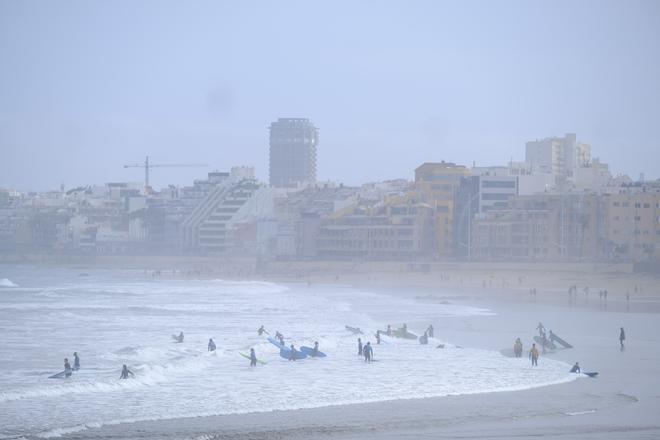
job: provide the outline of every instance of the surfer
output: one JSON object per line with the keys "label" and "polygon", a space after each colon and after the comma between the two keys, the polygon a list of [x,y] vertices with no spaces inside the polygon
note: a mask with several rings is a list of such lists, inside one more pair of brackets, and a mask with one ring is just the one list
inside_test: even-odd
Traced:
{"label": "surfer", "polygon": [[572,373],[581,373],[581,370],[578,362],[576,362],[573,366],[570,371]]}
{"label": "surfer", "polygon": [[120,379],[127,379],[130,377],[128,376],[133,377],[134,375],[134,373],[128,369],[127,365],[125,364],[123,364],[122,371],[120,377]]}
{"label": "surfer", "polygon": [[257,363],[257,359],[256,354],[254,348],[251,348],[250,351],[250,366],[252,367],[256,367]]}
{"label": "surfer", "polygon": [[73,353],[74,357],[74,362],[73,369],[77,371],[78,370],[80,369],[80,361],[77,352],[75,352]]}
{"label": "surfer", "polygon": [[296,353],[295,348],[293,344],[291,344],[290,348],[290,352],[289,361],[295,361],[296,359]]}
{"label": "surfer", "polygon": [[427,331],[428,337],[434,338],[434,328],[432,324],[428,327]]}
{"label": "surfer", "polygon": [[539,335],[542,339],[545,333],[545,328],[544,326],[540,321],[537,327],[538,332],[539,330]]}
{"label": "surfer", "polygon": [[361,338],[358,338],[358,356],[361,356],[363,353],[363,347],[362,343]]}
{"label": "surfer", "polygon": [[620,328],[620,333],[619,337],[620,345],[621,348],[624,348],[624,342],[626,338],[625,332],[623,327]]}
{"label": "surfer", "polygon": [[391,336],[392,332],[391,328],[391,324],[390,326],[388,323],[386,332],[387,336]]}
{"label": "surfer", "polygon": [[72,369],[70,364],[68,358],[64,358],[64,363],[65,377],[69,378],[72,374]]}
{"label": "surfer", "polygon": [[184,335],[182,330],[178,336],[172,335],[173,339],[178,343],[182,343],[184,339]]}
{"label": "surfer", "polygon": [[262,333],[266,333],[265,329],[263,325],[262,324],[258,330],[258,335],[260,336],[264,334]]}
{"label": "surfer", "polygon": [[405,322],[402,327],[402,331],[404,336],[407,334],[407,325]]}
{"label": "surfer", "polygon": [[315,341],[313,349],[311,353],[311,356],[314,357],[318,356],[319,350],[319,345],[318,341]]}
{"label": "surfer", "polygon": [[379,330],[378,329],[375,336],[376,338],[377,344],[380,345],[381,341],[381,337],[380,335],[381,331]]}
{"label": "surfer", "polygon": [[370,342],[367,342],[363,349],[363,353],[365,361],[365,362],[370,363],[372,360],[373,354],[373,350],[371,346]]}
{"label": "surfer", "polygon": [[428,344],[428,335],[426,331],[422,336],[419,337],[419,340],[420,344],[424,345]]}
{"label": "surfer", "polygon": [[537,348],[535,343],[533,343],[529,353],[529,356],[531,360],[532,364],[532,366],[538,366],[538,362],[539,352]]}
{"label": "surfer", "polygon": [[517,338],[514,344],[514,353],[515,357],[520,358],[522,355],[523,349],[523,345],[520,339],[521,338]]}
{"label": "surfer", "polygon": [[216,345],[213,340],[214,339],[210,338],[208,343],[208,347],[207,348],[209,352],[212,352],[216,350]]}

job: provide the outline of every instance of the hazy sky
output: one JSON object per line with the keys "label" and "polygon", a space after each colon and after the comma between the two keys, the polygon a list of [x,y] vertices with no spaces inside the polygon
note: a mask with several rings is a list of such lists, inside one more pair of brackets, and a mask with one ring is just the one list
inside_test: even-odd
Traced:
{"label": "hazy sky", "polygon": [[[149,153],[154,163],[209,163],[213,169],[227,169],[234,165],[255,165],[258,176],[268,179],[268,124],[279,117],[310,117],[319,128],[318,178],[348,183],[413,176],[413,169],[424,161],[452,161],[468,165],[504,164],[512,158],[522,160],[526,140],[576,132],[613,171],[656,178],[660,175],[660,1],[451,1],[334,1],[234,1],[45,1],[1,0],[0,5],[0,185],[26,190],[143,179],[140,169],[122,169],[124,163],[140,162]],[[188,183],[206,174],[205,168],[154,170],[152,181],[155,185]]]}

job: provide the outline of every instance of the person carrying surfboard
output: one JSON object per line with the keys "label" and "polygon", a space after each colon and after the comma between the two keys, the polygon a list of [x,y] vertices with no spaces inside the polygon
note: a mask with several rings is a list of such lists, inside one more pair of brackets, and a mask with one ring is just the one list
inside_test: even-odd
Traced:
{"label": "person carrying surfboard", "polygon": [[80,369],[80,361],[77,352],[75,352],[73,353],[74,357],[74,364],[73,369],[77,371],[78,370]]}
{"label": "person carrying surfboard", "polygon": [[256,367],[257,363],[257,359],[256,354],[254,348],[251,348],[250,351],[250,366],[252,367]]}
{"label": "person carrying surfboard", "polygon": [[68,358],[66,358],[64,359],[64,363],[65,377],[67,378],[71,376],[72,374],[72,369],[70,364]]}
{"label": "person carrying surfboard", "polygon": [[134,375],[134,373],[128,369],[126,364],[123,364],[122,371],[120,377],[120,379],[127,379],[130,377],[128,376],[133,377]]}

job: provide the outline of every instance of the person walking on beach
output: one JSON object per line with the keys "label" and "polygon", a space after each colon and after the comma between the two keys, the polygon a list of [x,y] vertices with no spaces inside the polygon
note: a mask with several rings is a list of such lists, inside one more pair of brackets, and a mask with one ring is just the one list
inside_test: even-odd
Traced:
{"label": "person walking on beach", "polygon": [[78,370],[80,369],[80,360],[78,355],[77,352],[75,352],[73,353],[74,357],[74,364],[73,369],[77,371]]}
{"label": "person walking on beach", "polygon": [[522,357],[523,347],[523,345],[520,339],[521,338],[517,338],[514,344],[514,353],[515,357],[520,358]]}
{"label": "person walking on beach", "polygon": [[369,363],[372,361],[373,355],[373,350],[370,343],[368,341],[364,347],[363,351],[365,362]]}
{"label": "person walking on beach", "polygon": [[619,340],[620,342],[620,346],[623,350],[624,346],[624,342],[626,339],[626,337],[625,332],[623,327],[621,327],[620,330]]}
{"label": "person walking on beach", "polygon": [[250,351],[250,367],[256,367],[257,363],[256,353],[255,352],[254,348],[251,348]]}
{"label": "person walking on beach", "polygon": [[120,377],[120,379],[127,379],[130,377],[128,376],[133,377],[134,375],[134,373],[128,369],[126,364],[123,364],[122,371]]}
{"label": "person walking on beach", "polygon": [[70,364],[68,358],[66,358],[64,359],[64,363],[65,377],[67,378],[71,376],[72,374],[72,369]]}
{"label": "person walking on beach", "polygon": [[216,349],[216,345],[213,340],[214,339],[210,338],[208,344],[207,350],[210,352],[214,352]]}
{"label": "person walking on beach", "polygon": [[361,338],[358,338],[358,356],[362,356],[363,352],[363,347],[362,343]]}
{"label": "person walking on beach", "polygon": [[532,366],[538,366],[538,362],[539,352],[537,348],[535,343],[533,343],[529,353],[529,356],[531,360],[532,364]]}

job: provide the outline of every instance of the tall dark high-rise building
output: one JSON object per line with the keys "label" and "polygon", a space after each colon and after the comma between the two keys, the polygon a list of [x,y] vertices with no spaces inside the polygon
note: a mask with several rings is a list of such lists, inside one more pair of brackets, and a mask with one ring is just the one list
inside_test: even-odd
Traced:
{"label": "tall dark high-rise building", "polygon": [[287,187],[294,186],[298,183],[314,183],[316,179],[316,150],[318,143],[318,130],[308,118],[280,118],[275,122],[271,123],[270,129],[270,149],[269,180],[271,186],[280,187]]}

